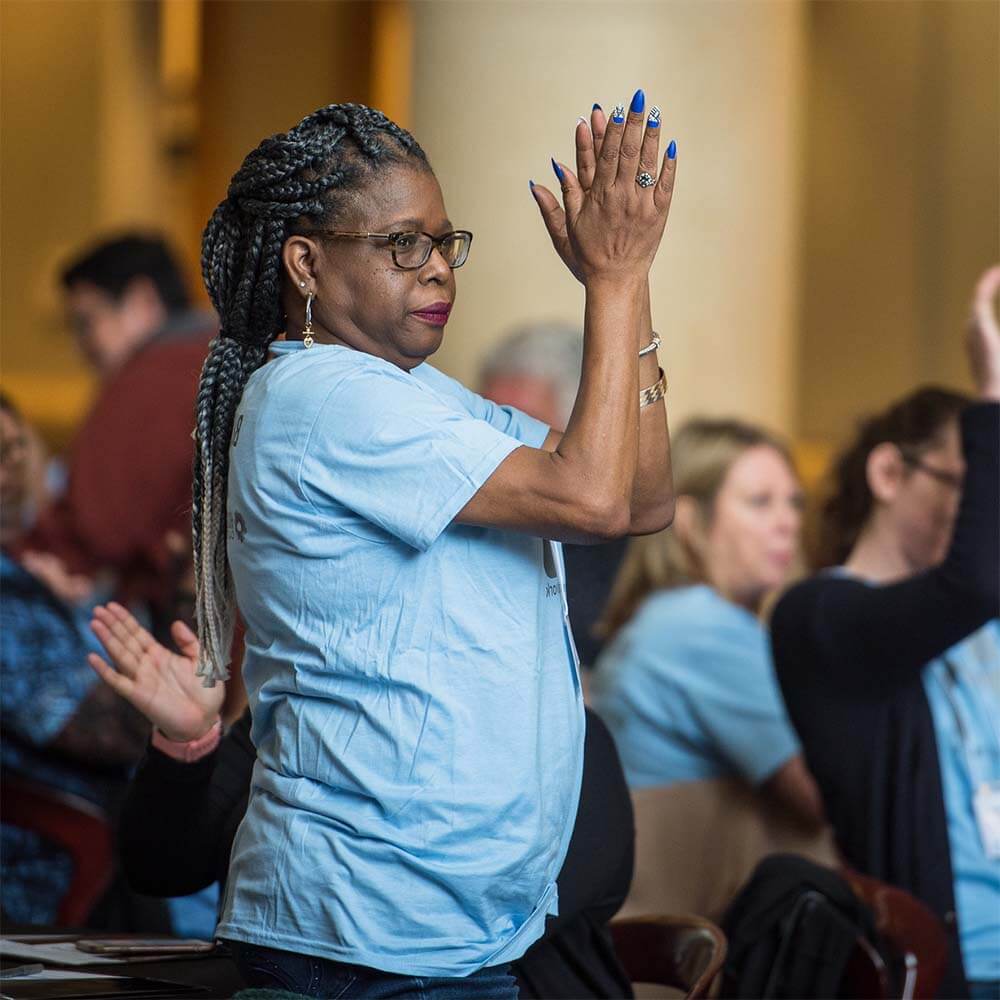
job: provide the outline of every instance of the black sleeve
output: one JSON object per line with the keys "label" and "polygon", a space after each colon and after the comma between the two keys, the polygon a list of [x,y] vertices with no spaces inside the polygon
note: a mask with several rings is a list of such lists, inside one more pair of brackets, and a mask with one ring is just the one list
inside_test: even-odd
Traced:
{"label": "black sleeve", "polygon": [[250,738],[250,714],[248,709],[223,739],[217,751],[193,763],[178,762],[150,746],[133,779],[123,805],[119,833],[119,852],[127,880],[136,891],[153,896],[185,896],[226,877],[233,838],[246,809],[255,754]]}
{"label": "black sleeve", "polygon": [[98,767],[132,765],[139,759],[150,736],[150,726],[147,720],[123,698],[102,682],[89,691],[65,725],[48,745],[53,750],[77,761]]}
{"label": "black sleeve", "polygon": [[546,923],[546,935],[570,923],[581,913],[598,923],[608,922],[622,906],[629,892],[634,866],[634,819],[631,797],[613,738],[606,725],[594,711],[587,707],[583,771],[579,803],[569,846],[558,878],[559,914]]}
{"label": "black sleeve", "polygon": [[962,416],[962,437],[967,469],[962,499],[949,552],[941,565],[892,585],[873,586],[845,577],[823,574],[795,587],[779,602],[771,622],[776,664],[783,675],[833,668],[839,673],[834,682],[888,689],[912,679],[914,672],[1000,614],[1000,403],[971,405]]}

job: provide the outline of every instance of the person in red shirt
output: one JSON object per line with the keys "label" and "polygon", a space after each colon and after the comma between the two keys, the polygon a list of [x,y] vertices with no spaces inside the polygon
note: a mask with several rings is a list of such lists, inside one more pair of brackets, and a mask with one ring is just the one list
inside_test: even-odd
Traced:
{"label": "person in red shirt", "polygon": [[45,511],[20,550],[28,569],[41,551],[60,560],[69,578],[110,570],[115,577],[114,591],[120,599],[145,603],[156,626],[171,621],[173,598],[185,567],[169,540],[173,533],[185,538],[190,532],[194,410],[199,374],[217,323],[210,314],[193,311],[181,271],[167,245],[158,237],[132,234],[101,243],[71,262],[61,275],[67,310],[83,352],[102,380],[97,398],[70,447],[66,493]]}

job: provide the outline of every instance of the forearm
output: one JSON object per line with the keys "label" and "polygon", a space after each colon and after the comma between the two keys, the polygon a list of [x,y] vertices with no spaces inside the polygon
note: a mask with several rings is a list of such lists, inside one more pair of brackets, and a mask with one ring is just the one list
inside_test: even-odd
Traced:
{"label": "forearm", "polygon": [[152,895],[171,896],[188,894],[226,877],[234,834],[246,810],[255,756],[249,737],[250,717],[246,711],[212,754],[191,763],[181,763],[150,747],[130,787],[123,809],[120,830],[121,857],[128,879],[135,889]]}
{"label": "forearm", "polygon": [[815,780],[809,771],[801,754],[797,754],[783,765],[762,785],[765,793],[778,801],[781,805],[798,824],[806,830],[818,832],[826,823],[823,801]]}
{"label": "forearm", "polygon": [[[631,515],[630,534],[644,534],[662,530],[673,520],[674,501],[670,453],[670,444],[665,401],[665,397],[655,403],[642,407],[639,411],[636,472],[631,499]],[[639,322],[637,328],[637,351],[643,349],[651,342],[653,334],[648,279],[643,291]],[[653,351],[639,359],[638,372],[638,390],[654,385],[660,377],[660,365],[657,352]]]}
{"label": "forearm", "polygon": [[635,329],[642,315],[646,283],[642,280],[621,279],[613,282],[592,282],[587,290],[584,355],[581,380],[575,405],[566,430],[551,457],[558,474],[570,480],[574,487],[628,513],[634,488],[638,450],[638,406],[639,360],[630,338],[621,336],[622,330]]}

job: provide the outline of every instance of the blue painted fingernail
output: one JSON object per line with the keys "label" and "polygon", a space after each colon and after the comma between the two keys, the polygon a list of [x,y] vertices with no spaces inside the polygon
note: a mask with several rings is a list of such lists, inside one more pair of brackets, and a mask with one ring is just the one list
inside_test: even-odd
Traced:
{"label": "blue painted fingernail", "polygon": [[660,127],[660,123],[661,111],[659,107],[655,105],[651,107],[647,120],[647,127],[651,129],[655,129]]}
{"label": "blue painted fingernail", "polygon": [[529,179],[529,188],[532,193],[533,193],[534,187],[534,183],[532,179]]}
{"label": "blue painted fingernail", "polygon": [[667,155],[668,159],[673,160],[676,156],[676,142],[672,139],[667,149]]}
{"label": "blue painted fingernail", "polygon": [[634,114],[640,114],[644,111],[645,103],[644,93],[642,89],[638,89],[633,96],[630,107],[630,112]]}
{"label": "blue painted fingernail", "polygon": [[596,103],[594,103],[592,109],[592,111],[597,110],[603,110],[600,104]]}
{"label": "blue painted fingernail", "polygon": [[558,180],[561,182],[564,180],[564,173],[562,169],[557,162],[553,158],[551,161],[553,169]]}
{"label": "blue painted fingernail", "polygon": [[611,115],[612,122],[616,124],[621,124],[624,122],[625,118],[624,106],[620,104],[616,104],[612,110]]}

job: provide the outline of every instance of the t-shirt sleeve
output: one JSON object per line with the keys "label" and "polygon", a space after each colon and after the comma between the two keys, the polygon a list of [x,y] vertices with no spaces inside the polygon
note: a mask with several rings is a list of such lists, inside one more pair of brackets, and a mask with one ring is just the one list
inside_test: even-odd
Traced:
{"label": "t-shirt sleeve", "polygon": [[445,402],[417,380],[401,373],[366,368],[350,373],[337,381],[320,405],[307,440],[299,474],[304,495],[322,515],[325,505],[340,504],[420,551],[428,548],[503,461],[521,442],[491,424]]}
{"label": "t-shirt sleeve", "polygon": [[512,406],[496,404],[480,396],[470,393],[481,405],[481,419],[486,420],[491,426],[530,447],[542,448],[550,428],[547,424],[534,418]]}
{"label": "t-shirt sleeve", "polygon": [[511,406],[497,404],[470,390],[459,382],[425,363],[414,373],[437,391],[447,393],[460,402],[470,415],[486,422],[501,432],[530,447],[541,448],[550,429],[547,424]]}
{"label": "t-shirt sleeve", "polygon": [[706,738],[730,766],[755,786],[765,781],[790,759],[800,753],[800,745],[785,708],[770,659],[769,645],[765,636],[742,635],[742,631],[721,627],[703,635],[698,643],[697,657],[705,666],[697,671],[689,701]]}

